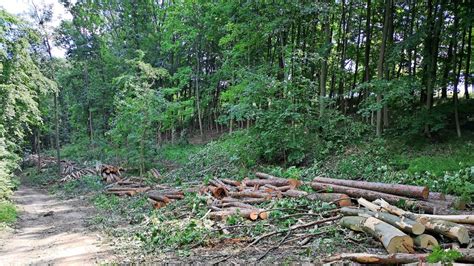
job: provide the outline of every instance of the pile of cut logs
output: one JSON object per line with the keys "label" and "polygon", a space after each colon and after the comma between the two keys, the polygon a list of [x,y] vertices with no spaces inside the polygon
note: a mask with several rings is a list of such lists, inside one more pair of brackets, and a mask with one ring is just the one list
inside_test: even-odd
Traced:
{"label": "pile of cut logs", "polygon": [[335,179],[320,177],[316,177],[311,184],[312,188],[317,191],[330,191],[345,194],[352,198],[356,198],[363,197],[369,200],[383,199],[389,203],[394,204],[402,202],[409,208],[415,208],[426,213],[439,214],[446,214],[450,213],[452,209],[463,209],[467,206],[460,198],[440,193],[429,192],[428,187],[397,184],[392,184],[349,180]]}
{"label": "pile of cut logs", "polygon": [[[391,263],[402,263],[415,262],[419,260],[423,254],[412,254],[417,250],[430,250],[439,245],[438,239],[444,239],[448,241],[454,241],[460,245],[468,245],[470,241],[469,230],[469,224],[474,224],[474,215],[440,215],[418,214],[407,211],[392,205],[383,199],[377,199],[371,202],[362,197],[357,200],[361,208],[355,208],[343,207],[340,211],[344,216],[339,223],[344,227],[359,232],[364,232],[378,239],[382,244],[389,254],[393,254],[392,258],[382,256],[382,257],[372,254],[344,254],[339,256],[339,259],[346,259],[366,263],[372,260],[378,263],[390,262]],[[474,263],[474,252],[461,251],[464,260],[471,258]],[[409,253],[403,256],[398,253]]]}
{"label": "pile of cut logs", "polygon": [[112,183],[117,182],[121,180],[121,171],[125,170],[121,167],[110,165],[104,164],[100,166],[100,175],[106,183]]}
{"label": "pile of cut logs", "polygon": [[256,172],[257,179],[245,179],[242,181],[238,181],[227,179],[213,179],[209,181],[209,185],[201,188],[200,193],[209,196],[208,204],[211,211],[209,214],[210,218],[217,220],[223,220],[232,215],[237,215],[251,220],[264,219],[268,219],[268,212],[251,205],[257,204],[271,200],[275,198],[290,197],[305,197],[309,193],[296,189],[301,185],[300,181],[293,179],[286,179],[273,176],[263,173]]}
{"label": "pile of cut logs", "polygon": [[151,188],[152,187],[146,185],[139,181],[135,181],[136,178],[132,177],[116,182],[115,182],[106,189],[106,194],[111,194],[119,196],[125,196],[123,195],[133,196],[139,193],[148,192]]}

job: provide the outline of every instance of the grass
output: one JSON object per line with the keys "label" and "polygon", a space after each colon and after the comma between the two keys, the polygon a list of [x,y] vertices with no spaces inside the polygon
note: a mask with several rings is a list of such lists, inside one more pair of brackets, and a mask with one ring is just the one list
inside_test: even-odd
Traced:
{"label": "grass", "polygon": [[0,203],[0,223],[2,223],[11,224],[15,222],[17,218],[17,211],[15,205],[12,203],[7,201],[3,201],[1,202]]}

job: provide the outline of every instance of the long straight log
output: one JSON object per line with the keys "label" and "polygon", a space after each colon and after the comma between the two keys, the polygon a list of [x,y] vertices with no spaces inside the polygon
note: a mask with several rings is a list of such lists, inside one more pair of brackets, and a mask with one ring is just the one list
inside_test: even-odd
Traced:
{"label": "long straight log", "polygon": [[307,196],[307,198],[311,200],[317,200],[325,202],[333,203],[339,206],[339,207],[343,207],[352,206],[352,203],[350,197],[345,194],[339,193],[313,193]]}
{"label": "long straight log", "polygon": [[251,179],[243,180],[242,184],[246,185],[247,186],[263,186],[267,184],[272,185],[277,187],[290,186],[293,188],[296,188],[301,185],[301,182],[297,180],[293,179],[271,178],[273,179]]}
{"label": "long straight log", "polygon": [[412,238],[407,235],[398,229],[389,224],[382,221],[373,217],[346,216],[341,219],[341,225],[352,230],[356,231],[365,232],[377,238],[382,243],[385,248],[390,254],[397,253],[414,253],[414,244]]}
{"label": "long straight log", "polygon": [[241,192],[228,192],[228,196],[235,198],[260,198],[271,199],[272,197],[272,195],[267,193],[257,192],[247,191],[243,191]]}
{"label": "long straight log", "polygon": [[392,184],[373,182],[358,181],[327,178],[321,177],[317,177],[312,181],[323,183],[357,188],[375,191],[391,194],[409,197],[414,197],[423,199],[427,199],[429,194],[429,188],[425,186],[425,187],[406,185],[396,184]]}
{"label": "long straight log", "polygon": [[284,192],[281,193],[285,196],[290,197],[296,197],[298,198],[307,196],[308,194],[307,192],[299,190],[288,190]]}
{"label": "long straight log", "polygon": [[406,233],[417,235],[422,234],[425,230],[425,226],[422,224],[405,217],[399,217],[395,215],[384,212],[375,212],[368,210],[344,207],[340,209],[342,214],[352,216],[371,217],[371,216],[389,224],[397,228]]}
{"label": "long straight log", "polygon": [[323,190],[327,191],[332,189],[333,192],[342,193],[349,195],[350,197],[357,198],[363,197],[369,200],[374,200],[382,198],[388,202],[395,204],[403,200],[407,206],[411,207],[415,207],[429,213],[435,212],[439,207],[431,203],[422,201],[418,201],[408,198],[400,196],[379,192],[364,189],[342,186],[330,184],[315,182],[311,182],[311,186],[314,190],[319,191]]}
{"label": "long straight log", "polygon": [[347,260],[363,264],[392,264],[396,265],[401,264],[405,264],[419,262],[424,262],[429,255],[430,254],[410,254],[402,253],[386,255],[379,254],[361,253],[345,253],[336,255],[323,260],[327,263],[333,262]]}
{"label": "long straight log", "polygon": [[228,208],[230,209],[226,209],[219,211],[210,213],[210,217],[211,219],[223,221],[224,220],[228,217],[232,215],[240,215],[241,217],[249,219],[254,221],[258,219],[259,217],[259,210],[254,209],[238,208]]}
{"label": "long straight log", "polygon": [[[333,256],[323,260],[327,263],[345,260],[349,260],[355,262],[365,264],[401,264],[418,263],[423,264],[426,260],[430,253],[420,254],[408,254],[402,253],[386,255],[381,254],[359,253],[344,253],[337,255]],[[455,261],[457,262],[474,263],[474,249],[457,249],[461,254],[463,256]]]}
{"label": "long straight log", "polygon": [[421,216],[428,217],[428,218],[440,220],[448,221],[456,223],[465,224],[473,224],[474,226],[474,215],[431,215],[425,214],[423,215],[418,215]]}

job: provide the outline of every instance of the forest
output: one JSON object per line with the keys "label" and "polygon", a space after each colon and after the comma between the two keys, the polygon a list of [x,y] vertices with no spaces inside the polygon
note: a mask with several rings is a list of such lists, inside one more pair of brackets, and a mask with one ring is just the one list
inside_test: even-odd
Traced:
{"label": "forest", "polygon": [[[108,1],[56,0],[71,17],[54,26],[55,7],[38,1],[29,1],[29,10],[21,16],[0,7],[0,230],[15,240],[18,228],[30,229],[38,225],[52,226],[57,233],[75,228],[80,232],[99,232],[108,247],[93,254],[56,257],[26,258],[18,263],[68,263],[72,257],[87,264],[141,262],[222,263],[289,263],[350,261],[362,263],[474,262],[474,101],[473,42],[474,6],[470,0],[315,0],[243,0],[227,1],[193,0],[114,0]],[[64,225],[72,216],[46,207],[37,220],[28,222],[23,213],[45,196],[73,209],[85,221]],[[15,261],[14,246],[0,246],[0,261]],[[49,240],[45,230],[30,251],[47,253],[39,244]],[[64,50],[64,56],[55,56],[54,49]]]}

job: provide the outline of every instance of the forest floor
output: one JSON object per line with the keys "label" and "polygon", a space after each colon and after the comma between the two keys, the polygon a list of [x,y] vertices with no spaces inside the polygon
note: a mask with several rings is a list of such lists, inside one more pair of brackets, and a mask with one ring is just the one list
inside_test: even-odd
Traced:
{"label": "forest floor", "polygon": [[85,221],[94,210],[80,199],[60,200],[50,195],[47,191],[23,185],[15,193],[13,199],[19,211],[19,218],[13,229],[3,232],[0,236],[0,261],[2,265],[54,264],[59,265],[79,265],[101,263],[113,260],[111,248],[103,244],[102,238],[99,233],[90,231],[86,226]]}

